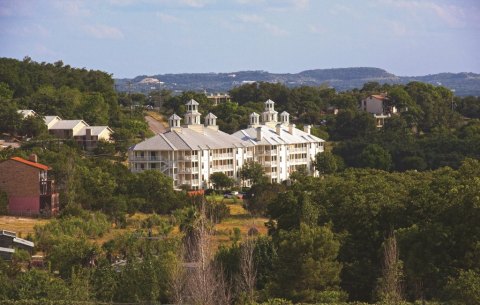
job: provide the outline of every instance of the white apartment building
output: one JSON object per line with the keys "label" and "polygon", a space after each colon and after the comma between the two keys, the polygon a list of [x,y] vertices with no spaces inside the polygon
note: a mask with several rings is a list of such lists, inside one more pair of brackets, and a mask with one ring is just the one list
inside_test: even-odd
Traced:
{"label": "white apartment building", "polygon": [[262,114],[262,123],[259,115],[253,112],[250,116],[250,124],[247,129],[238,131],[232,135],[220,131],[216,122],[217,117],[211,113],[206,116],[202,125],[200,121],[201,115],[198,111],[198,103],[194,100],[190,100],[186,105],[187,111],[184,118],[185,125],[181,125],[181,118],[174,113],[169,119],[169,129],[164,133],[159,134],[135,145],[129,149],[129,163],[132,172],[139,172],[145,170],[158,170],[171,177],[174,182],[174,187],[185,185],[192,189],[200,189],[212,187],[209,178],[212,173],[221,172],[240,182],[239,171],[246,162],[253,161],[261,163],[270,182],[280,182],[288,179],[290,174],[300,167],[305,167],[310,173],[314,173],[312,163],[315,155],[324,150],[324,140],[310,134],[310,126],[305,126],[303,131],[296,128],[294,124],[289,124],[289,115],[286,111],[282,113],[278,122],[278,114],[274,109],[274,102],[270,100],[265,102],[265,110]]}

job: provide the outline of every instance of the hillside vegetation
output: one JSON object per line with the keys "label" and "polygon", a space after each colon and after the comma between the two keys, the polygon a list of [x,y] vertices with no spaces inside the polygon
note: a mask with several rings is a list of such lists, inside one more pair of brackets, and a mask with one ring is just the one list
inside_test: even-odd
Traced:
{"label": "hillside vegetation", "polygon": [[[475,97],[457,98],[448,89],[418,82],[401,85],[366,84],[360,89],[338,92],[332,88],[306,86],[294,88],[272,83],[249,84],[230,90],[233,102],[213,106],[202,93],[186,92],[176,96],[167,91],[153,92],[149,97],[139,94],[118,94],[110,87],[111,77],[105,73],[72,68],[60,64],[33,63],[28,58],[23,61],[1,59],[0,104],[0,132],[20,139],[21,148],[0,151],[0,161],[13,156],[26,157],[32,153],[37,154],[40,162],[52,167],[48,177],[56,179],[60,194],[61,212],[57,218],[41,222],[32,229],[15,227],[35,242],[36,249],[45,255],[45,265],[30,264],[30,254],[19,250],[11,261],[0,261],[0,303],[12,304],[123,303],[238,305],[343,304],[361,302],[384,304],[426,303],[479,305],[480,261],[480,146],[479,99]],[[147,135],[142,105],[162,100],[162,115],[183,114],[185,100],[197,98],[203,112],[212,111],[219,117],[220,128],[229,131],[244,126],[250,111],[262,111],[264,101],[269,98],[276,101],[277,111],[287,110],[296,125],[312,124],[314,134],[331,139],[331,151],[317,155],[314,163],[319,177],[309,177],[303,169],[291,174],[291,181],[279,184],[266,183],[262,171],[256,172],[254,185],[245,191],[244,201],[223,200],[221,187],[215,191],[221,195],[188,196],[186,191],[174,191],[172,180],[157,170],[134,174],[126,167],[124,154],[129,144]],[[43,132],[24,134],[31,122],[15,118],[17,109],[31,108],[42,115],[56,114],[94,121],[104,119],[116,129],[116,145],[105,144],[93,153],[87,153],[71,141],[56,141]],[[376,128],[372,115],[358,111],[358,104],[366,95],[387,92],[391,103],[400,109],[400,115],[390,118],[382,129]],[[61,80],[69,75],[84,76],[79,86]],[[329,107],[339,108],[338,115],[328,114]],[[1,200],[0,212],[5,210],[5,200]]]}

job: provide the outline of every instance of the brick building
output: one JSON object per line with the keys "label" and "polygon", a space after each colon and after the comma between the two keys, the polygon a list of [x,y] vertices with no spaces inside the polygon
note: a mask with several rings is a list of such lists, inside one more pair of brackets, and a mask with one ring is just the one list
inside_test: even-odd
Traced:
{"label": "brick building", "polygon": [[8,213],[14,215],[25,215],[29,216],[36,215],[45,215],[49,216],[54,215],[58,212],[59,206],[59,194],[56,192],[54,180],[48,179],[47,173],[50,168],[48,166],[38,163],[36,155],[31,155],[28,161],[19,157],[14,157],[0,163],[0,190],[6,192],[8,199]]}

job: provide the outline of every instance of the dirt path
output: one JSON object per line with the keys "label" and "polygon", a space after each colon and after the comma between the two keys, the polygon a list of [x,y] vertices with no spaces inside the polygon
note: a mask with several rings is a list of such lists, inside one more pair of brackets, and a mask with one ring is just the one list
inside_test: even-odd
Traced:
{"label": "dirt path", "polygon": [[153,114],[147,113],[149,114],[145,116],[145,120],[146,120],[149,126],[150,130],[156,134],[165,132],[166,130],[166,125],[164,121],[165,120],[160,121],[159,119],[163,119],[159,114]]}

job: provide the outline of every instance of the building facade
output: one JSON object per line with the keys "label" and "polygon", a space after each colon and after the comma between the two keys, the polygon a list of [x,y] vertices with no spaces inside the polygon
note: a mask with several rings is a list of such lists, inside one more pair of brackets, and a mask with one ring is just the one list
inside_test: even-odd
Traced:
{"label": "building facade", "polygon": [[0,189],[6,193],[8,198],[8,213],[14,215],[25,215],[29,216],[34,215],[55,215],[59,209],[59,195],[55,189],[55,184],[54,180],[48,179],[47,173],[49,169],[48,166],[38,163],[36,155],[31,155],[28,161],[17,156],[0,163]]}
{"label": "building facade", "polygon": [[216,172],[222,172],[240,183],[239,171],[246,162],[254,161],[260,163],[263,167],[266,175],[271,182],[280,182],[288,179],[291,173],[303,167],[312,174],[314,173],[312,162],[317,152],[323,152],[324,146],[323,140],[310,134],[310,127],[306,125],[303,131],[296,128],[294,124],[289,124],[289,114],[285,112],[279,115],[281,119],[278,123],[278,114],[274,109],[274,101],[268,100],[265,104],[265,110],[262,114],[262,123],[259,115],[253,112],[250,116],[250,124],[247,129],[238,131],[232,135],[220,131],[216,122],[217,117],[211,113],[205,115],[204,124],[201,123],[201,115],[198,111],[198,103],[194,100],[190,100],[186,105],[187,111],[184,118],[186,124],[182,125],[180,117],[174,114],[169,118],[169,129],[164,133],[159,134],[135,145],[129,149],[129,164],[132,172],[139,172],[145,170],[158,170],[172,178],[174,182],[174,187],[186,186],[191,189],[203,189],[211,187],[210,175]]}

